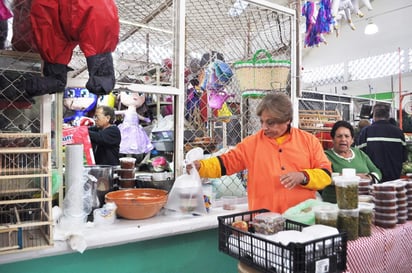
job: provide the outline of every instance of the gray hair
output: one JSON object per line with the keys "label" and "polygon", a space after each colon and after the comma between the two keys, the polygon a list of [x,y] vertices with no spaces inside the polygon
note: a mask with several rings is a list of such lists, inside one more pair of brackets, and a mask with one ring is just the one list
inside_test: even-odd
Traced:
{"label": "gray hair", "polygon": [[280,92],[276,92],[274,93],[270,93],[264,96],[262,100],[258,106],[256,112],[257,116],[261,116],[263,111],[267,111],[278,119],[279,119],[279,122],[283,122],[292,121],[293,115],[293,110],[292,103],[289,97],[286,93]]}

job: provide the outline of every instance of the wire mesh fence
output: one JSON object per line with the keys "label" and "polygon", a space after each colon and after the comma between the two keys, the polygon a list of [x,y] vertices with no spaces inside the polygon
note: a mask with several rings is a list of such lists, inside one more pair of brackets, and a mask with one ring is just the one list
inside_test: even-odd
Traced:
{"label": "wire mesh fence", "polygon": [[[254,112],[262,96],[268,92],[283,91],[290,92],[290,75],[282,85],[274,85],[268,90],[246,90],[241,87],[241,81],[249,77],[240,78],[234,63],[259,61],[269,63],[273,61],[291,61],[292,57],[294,16],[278,9],[238,0],[210,0],[206,1],[188,0],[185,4],[185,77],[184,153],[194,147],[201,147],[208,153],[214,153],[225,150],[237,144],[245,137],[256,132],[261,125]],[[174,18],[178,8],[175,0],[116,0],[120,23],[119,42],[113,54],[115,74],[117,83],[135,83],[147,85],[174,85],[174,53],[176,25]],[[0,131],[23,131],[40,132],[40,98],[27,96],[21,86],[21,82],[27,77],[40,75],[42,68],[42,61],[33,40],[29,17],[31,0],[4,0],[13,16],[0,22],[0,106]],[[174,96],[145,93],[146,103],[137,110],[142,115],[155,121],[173,113]],[[87,60],[81,48],[76,46],[68,66],[74,70],[68,73],[69,83],[71,79],[87,79],[89,75]],[[230,177],[232,181],[223,183],[229,191],[245,193],[244,173]],[[141,123],[149,135],[155,123]],[[115,99],[113,106],[117,109],[124,107]],[[93,117],[93,110],[83,114]],[[264,54],[253,55],[260,50],[264,50]],[[68,109],[64,109],[66,114],[74,114]]]}

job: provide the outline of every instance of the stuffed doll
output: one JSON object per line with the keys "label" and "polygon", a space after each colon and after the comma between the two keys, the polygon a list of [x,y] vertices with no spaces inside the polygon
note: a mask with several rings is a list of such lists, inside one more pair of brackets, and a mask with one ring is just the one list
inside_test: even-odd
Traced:
{"label": "stuffed doll", "polygon": [[53,0],[32,0],[30,19],[32,27],[34,41],[44,62],[43,69],[43,77],[32,77],[25,80],[22,87],[29,97],[37,96],[49,93],[64,92],[67,81],[68,64],[71,60],[74,48],[78,45],[86,57],[89,76],[86,87],[89,91],[97,95],[108,94],[114,88],[115,80],[112,53],[116,48],[119,38],[119,24],[118,11],[114,0],[69,0],[65,1]]}
{"label": "stuffed doll", "polygon": [[353,23],[351,13],[353,12],[354,8],[352,3],[351,0],[334,0],[332,4],[332,14],[335,20],[334,28],[336,31],[336,36],[340,35],[339,34],[340,22],[344,19],[345,19],[351,28],[353,30],[357,29]]}
{"label": "stuffed doll", "polygon": [[145,102],[145,96],[134,92],[125,91],[121,91],[119,95],[120,103],[121,105],[125,105],[127,108],[126,110],[116,111],[115,114],[120,114],[124,116],[122,123],[118,125],[119,129],[121,133],[120,154],[144,154],[149,152],[154,148],[147,134],[139,123],[140,119],[145,122],[150,122],[150,119],[143,116],[137,113],[137,109],[142,106]]}
{"label": "stuffed doll", "polygon": [[[359,4],[359,0],[351,0],[353,6],[354,12],[358,17],[362,18],[364,15],[362,11],[360,9]],[[362,0],[362,4],[363,2],[364,6],[366,6],[369,11],[373,9],[371,4],[369,0]]]}
{"label": "stuffed doll", "polygon": [[97,95],[90,92],[85,88],[76,87],[65,88],[63,99],[63,105],[69,110],[74,111],[74,114],[69,116],[64,117],[64,123],[69,123],[74,126],[78,126],[82,125],[89,126],[94,124],[94,120],[88,117],[87,118],[87,113],[94,109],[97,103]]}

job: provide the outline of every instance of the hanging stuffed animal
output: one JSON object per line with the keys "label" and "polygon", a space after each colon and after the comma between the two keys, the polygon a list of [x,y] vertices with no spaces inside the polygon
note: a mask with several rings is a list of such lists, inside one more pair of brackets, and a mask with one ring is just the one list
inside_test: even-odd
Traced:
{"label": "hanging stuffed animal", "polygon": [[105,95],[99,96],[97,103],[97,106],[101,106],[105,105],[110,107],[113,108],[115,107],[116,97],[116,95],[111,92],[107,95]]}
{"label": "hanging stuffed animal", "polygon": [[[359,0],[350,0],[352,1],[353,9],[355,10],[353,10],[356,15],[361,18],[365,15],[363,13],[360,9],[359,4]],[[363,2],[364,6],[366,6],[369,11],[373,9],[371,4],[369,0],[362,0],[362,4]]]}
{"label": "hanging stuffed animal", "polygon": [[97,95],[90,92],[85,88],[77,87],[70,87],[65,89],[63,99],[63,104],[67,110],[74,111],[75,114],[64,117],[64,123],[69,123],[74,126],[78,126],[82,125],[89,126],[94,124],[94,120],[87,116],[88,112],[92,111],[95,107],[97,103]]}
{"label": "hanging stuffed animal", "polygon": [[340,35],[339,34],[340,22],[344,19],[345,19],[351,28],[353,30],[357,29],[353,23],[351,13],[353,12],[354,8],[351,0],[334,0],[332,6],[332,14],[334,17],[335,22],[334,27],[336,31],[336,36]]}
{"label": "hanging stuffed animal", "polygon": [[307,46],[311,47],[313,46],[317,46],[321,43],[328,44],[323,34],[329,34],[331,31],[331,24],[333,23],[333,19],[331,11],[331,0],[322,0],[318,2],[319,7],[317,10],[315,2],[311,1],[306,1],[302,8],[302,16],[306,16],[306,31],[304,43],[305,47]]}
{"label": "hanging stuffed animal", "polygon": [[311,47],[315,45],[318,45],[321,41],[317,32],[316,25],[316,16],[317,12],[315,3],[312,1],[306,1],[302,7],[301,15],[306,17],[305,24],[306,26],[304,43],[305,47],[307,46]]}
{"label": "hanging stuffed animal", "polygon": [[193,120],[194,116],[195,110],[199,109],[200,105],[200,98],[202,94],[202,90],[200,88],[198,79],[192,79],[188,85],[187,88],[187,96],[185,104],[185,119],[189,121]]}
{"label": "hanging stuffed animal", "polygon": [[28,78],[22,85],[28,96],[37,96],[49,93],[63,92],[67,82],[67,72],[71,69],[67,66],[70,61],[75,47],[79,45],[86,58],[89,78],[85,86],[89,91],[98,95],[108,94],[114,88],[115,80],[112,53],[116,48],[119,38],[119,24],[118,11],[114,0],[69,0],[65,1],[53,0],[32,0],[30,19],[35,43],[44,62],[43,69],[43,77],[36,77]]}
{"label": "hanging stuffed animal", "polygon": [[116,111],[115,114],[120,114],[124,116],[123,122],[120,124],[118,126],[121,133],[120,154],[144,154],[149,152],[154,148],[147,134],[139,123],[139,120],[150,122],[150,119],[143,116],[137,113],[137,109],[142,106],[145,102],[145,96],[134,92],[125,91],[121,91],[119,95],[120,100],[120,104],[127,106],[127,110]]}

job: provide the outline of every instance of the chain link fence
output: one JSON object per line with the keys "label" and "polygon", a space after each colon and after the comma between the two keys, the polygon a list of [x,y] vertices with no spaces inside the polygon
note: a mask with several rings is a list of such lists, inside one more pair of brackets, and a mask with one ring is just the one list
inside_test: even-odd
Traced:
{"label": "chain link fence", "polygon": [[[215,0],[201,1],[189,0],[184,3],[186,7],[185,28],[185,112],[184,153],[194,147],[201,147],[208,153],[222,152],[235,145],[245,137],[256,132],[261,127],[254,110],[266,92],[290,92],[290,75],[283,85],[277,85],[269,90],[247,90],[241,86],[241,81],[246,77],[240,78],[235,63],[252,61],[256,52],[263,49],[264,53],[255,56],[255,60],[274,60],[291,61],[292,57],[294,16],[281,9],[277,10],[269,7],[238,0]],[[120,34],[118,46],[113,54],[116,79],[117,83],[132,83],[148,85],[173,86],[174,34],[177,28],[173,18],[176,11],[176,3],[172,0],[116,0],[120,21]],[[25,77],[40,74],[42,63],[33,42],[29,19],[31,0],[4,0],[6,5],[12,13],[12,17],[0,22],[0,131],[40,131],[40,102],[38,97],[31,98],[26,96],[19,84]],[[146,104],[138,110],[140,114],[155,120],[173,113],[172,105],[175,98],[169,94],[157,94],[143,93],[146,97]],[[69,65],[74,70],[69,73],[69,82],[73,79],[88,79],[88,72],[86,59],[80,48],[76,47]],[[234,194],[245,194],[244,174],[236,174],[222,184]],[[222,74],[228,78],[212,79],[217,75],[215,68],[228,69]],[[142,123],[148,133],[153,125]],[[121,106],[116,102],[114,107],[119,110]]]}

